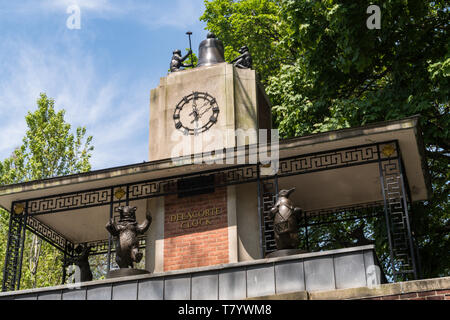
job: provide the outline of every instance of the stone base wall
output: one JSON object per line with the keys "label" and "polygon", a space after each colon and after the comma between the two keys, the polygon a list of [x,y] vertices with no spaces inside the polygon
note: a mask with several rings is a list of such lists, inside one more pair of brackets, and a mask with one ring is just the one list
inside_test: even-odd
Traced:
{"label": "stone base wall", "polygon": [[382,296],[381,297],[367,298],[364,300],[450,300],[450,288],[445,290],[436,290],[420,292],[415,292],[396,295]]}
{"label": "stone base wall", "polygon": [[253,298],[259,300],[450,300],[450,277],[412,281],[386,284],[369,287],[363,287],[324,291],[301,291],[277,295],[273,295]]}
{"label": "stone base wall", "polygon": [[[65,285],[56,287],[35,289],[4,293],[0,293],[0,300],[6,299],[29,300],[234,300],[264,297],[269,297],[273,299],[307,299],[313,297],[312,291],[322,289],[331,290],[337,288],[358,288],[374,283],[373,279],[364,277],[365,270],[364,266],[374,265],[374,245],[367,246],[296,255],[292,256],[258,260],[190,269],[86,282],[76,285]],[[354,289],[341,289],[334,291],[347,292]],[[354,274],[354,278],[348,277],[346,273]],[[362,271],[362,277],[356,276]]]}

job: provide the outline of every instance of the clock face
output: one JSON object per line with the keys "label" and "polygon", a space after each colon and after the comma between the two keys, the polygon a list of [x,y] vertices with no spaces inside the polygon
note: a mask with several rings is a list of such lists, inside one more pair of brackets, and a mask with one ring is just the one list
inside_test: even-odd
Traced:
{"label": "clock face", "polygon": [[177,105],[175,109],[173,117],[175,124],[175,128],[187,135],[196,135],[206,131],[213,126],[217,122],[219,113],[219,107],[215,98],[207,93],[199,92],[194,92],[187,96],[183,97]]}

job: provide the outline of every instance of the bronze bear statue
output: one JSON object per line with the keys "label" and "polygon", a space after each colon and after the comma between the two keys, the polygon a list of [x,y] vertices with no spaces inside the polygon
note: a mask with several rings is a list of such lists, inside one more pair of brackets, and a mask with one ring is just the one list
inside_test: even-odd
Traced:
{"label": "bronze bear statue", "polygon": [[139,243],[138,236],[144,234],[149,229],[152,219],[150,212],[146,212],[146,220],[142,223],[138,225],[135,214],[137,207],[124,206],[126,207],[119,207],[115,210],[120,213],[120,218],[118,222],[115,222],[111,220],[107,223],[106,228],[110,234],[114,237],[116,250],[116,262],[120,268],[133,268],[135,263],[139,263],[144,255],[139,252]]}
{"label": "bronze bear statue", "polygon": [[299,230],[298,221],[302,212],[300,208],[294,206],[292,202],[289,198],[290,194],[295,191],[295,187],[289,190],[280,190],[278,200],[269,212],[269,218],[273,220],[275,239],[277,250],[292,249],[297,249],[299,245],[299,235],[298,237]]}

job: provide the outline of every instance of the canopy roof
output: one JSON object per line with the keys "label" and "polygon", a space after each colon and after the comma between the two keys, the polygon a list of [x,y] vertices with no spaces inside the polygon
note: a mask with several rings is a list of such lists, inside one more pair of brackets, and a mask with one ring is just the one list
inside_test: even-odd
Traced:
{"label": "canopy roof", "polygon": [[[293,201],[307,211],[346,206],[383,201],[382,188],[380,182],[380,169],[378,159],[360,159],[371,154],[363,155],[371,148],[379,147],[383,143],[398,144],[406,175],[412,202],[427,200],[431,190],[423,154],[424,150],[417,115],[406,119],[373,124],[364,127],[352,128],[281,140],[279,146],[279,151],[281,162],[279,185],[281,189],[295,186],[297,190],[291,197]],[[149,181],[166,180],[175,180],[185,176],[229,169],[231,165],[221,164],[212,165],[187,163],[176,166],[171,159],[162,160],[93,171],[84,173],[5,186],[0,186],[0,206],[10,212],[13,202],[44,198],[52,196],[76,193]],[[39,221],[76,243],[94,241],[107,238],[105,226],[110,211],[109,202],[105,202],[104,206],[86,207],[73,210],[35,216]],[[350,163],[326,163],[336,156],[352,152],[358,158]],[[138,206],[137,219],[142,220],[145,213],[145,198],[132,200],[130,204]],[[306,169],[296,168],[303,159],[314,159],[321,163],[313,168]],[[255,182],[251,179],[243,180],[239,183]]]}

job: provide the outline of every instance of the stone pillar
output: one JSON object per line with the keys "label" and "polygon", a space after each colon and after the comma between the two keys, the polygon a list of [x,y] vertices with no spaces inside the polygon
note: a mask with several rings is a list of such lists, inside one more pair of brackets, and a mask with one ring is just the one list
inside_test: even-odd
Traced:
{"label": "stone pillar", "polygon": [[262,249],[260,246],[260,235],[257,206],[257,187],[255,182],[250,184],[236,185],[236,203],[238,204],[237,213],[238,252],[238,261],[244,261],[263,259],[263,254]]}
{"label": "stone pillar", "polygon": [[147,209],[151,211],[152,217],[152,223],[150,228],[148,232],[147,231],[145,262],[146,266],[146,270],[155,273],[162,272],[164,271],[164,267],[163,263],[164,259],[164,197],[160,197],[156,198],[152,198],[147,200]]}

